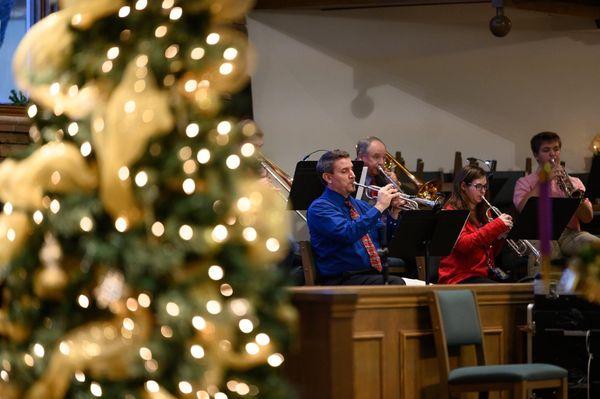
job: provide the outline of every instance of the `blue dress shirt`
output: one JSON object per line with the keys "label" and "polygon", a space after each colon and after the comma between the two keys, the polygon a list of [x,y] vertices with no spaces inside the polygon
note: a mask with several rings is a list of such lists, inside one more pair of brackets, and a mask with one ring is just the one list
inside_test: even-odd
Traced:
{"label": "blue dress shirt", "polygon": [[[382,214],[374,207],[361,200],[349,197],[350,202],[360,215],[358,219],[352,220],[349,209],[344,203],[345,198],[336,192],[326,188],[322,195],[311,204],[308,210],[307,216],[311,242],[318,270],[323,276],[330,277],[341,276],[343,272],[366,270],[372,269],[369,256],[361,240],[365,234],[369,234],[376,248],[380,248],[378,233],[384,225],[381,219]],[[387,221],[388,238],[398,223],[388,216]]]}

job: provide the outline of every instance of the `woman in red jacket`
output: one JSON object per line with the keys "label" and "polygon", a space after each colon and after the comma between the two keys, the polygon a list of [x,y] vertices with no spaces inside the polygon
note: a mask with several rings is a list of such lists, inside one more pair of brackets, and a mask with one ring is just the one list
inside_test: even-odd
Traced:
{"label": "woman in red jacket", "polygon": [[513,226],[512,216],[503,214],[489,222],[486,214],[486,207],[482,200],[488,188],[485,170],[477,166],[470,165],[463,168],[455,178],[452,195],[445,205],[445,209],[459,209],[470,210],[470,214],[451,253],[447,256],[441,258],[439,269],[439,284],[495,283],[488,276],[488,271],[494,267],[494,257],[500,249],[503,243],[502,238]]}

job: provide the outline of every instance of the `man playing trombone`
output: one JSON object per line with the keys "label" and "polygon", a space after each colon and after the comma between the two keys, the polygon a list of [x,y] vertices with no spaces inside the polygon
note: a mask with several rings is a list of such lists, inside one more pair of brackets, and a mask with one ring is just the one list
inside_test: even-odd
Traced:
{"label": "man playing trombone", "polygon": [[[389,183],[382,174],[380,168],[385,168],[385,164],[387,151],[385,144],[378,138],[374,136],[372,136],[359,140],[356,145],[356,159],[364,162],[364,164],[367,168],[367,176],[365,182],[366,185],[384,186]],[[387,174],[390,178],[398,182],[395,172],[391,171]],[[375,200],[366,202],[374,204]]]}
{"label": "man playing trombone", "polygon": [[[384,227],[381,216],[384,211],[388,210],[387,233],[390,238],[397,224],[400,208],[406,203],[400,197],[396,189],[390,184],[384,186],[379,189],[375,205],[371,206],[364,201],[355,199],[351,195],[355,190],[355,177],[352,167],[352,162],[347,152],[340,150],[333,150],[324,154],[317,163],[317,171],[326,184],[326,188],[322,195],[311,204],[308,210],[308,225],[316,263],[324,285],[368,285],[383,284],[383,279],[380,273],[382,269],[382,262],[377,252],[380,247],[379,230]],[[404,285],[405,281],[397,276],[389,276],[388,284]]]}

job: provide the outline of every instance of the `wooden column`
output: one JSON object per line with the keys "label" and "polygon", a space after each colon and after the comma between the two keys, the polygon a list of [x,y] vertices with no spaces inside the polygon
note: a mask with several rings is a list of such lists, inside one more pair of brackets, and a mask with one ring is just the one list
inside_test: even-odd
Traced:
{"label": "wooden column", "polygon": [[354,397],[353,377],[354,377],[353,324],[357,295],[352,293],[342,294],[328,292],[324,289],[317,293],[294,293],[292,302],[299,312],[299,322],[296,340],[286,363],[286,373],[298,391],[301,398],[322,399],[350,399]]}

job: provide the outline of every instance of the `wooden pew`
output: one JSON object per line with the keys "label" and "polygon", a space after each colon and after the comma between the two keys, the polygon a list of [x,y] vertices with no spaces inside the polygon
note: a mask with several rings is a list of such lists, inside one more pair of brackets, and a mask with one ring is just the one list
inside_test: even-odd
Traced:
{"label": "wooden pew", "polygon": [[[438,398],[438,367],[428,309],[428,294],[431,290],[472,289],[477,292],[490,364],[525,362],[525,335],[519,327],[525,325],[527,304],[533,302],[533,289],[531,284],[497,284],[493,285],[480,285],[409,287],[388,286],[358,287],[299,287],[290,289],[292,300],[299,313],[299,326],[293,350],[288,354],[285,366],[286,372],[297,388],[302,399],[419,399]],[[474,354],[466,353],[467,358]]]}

